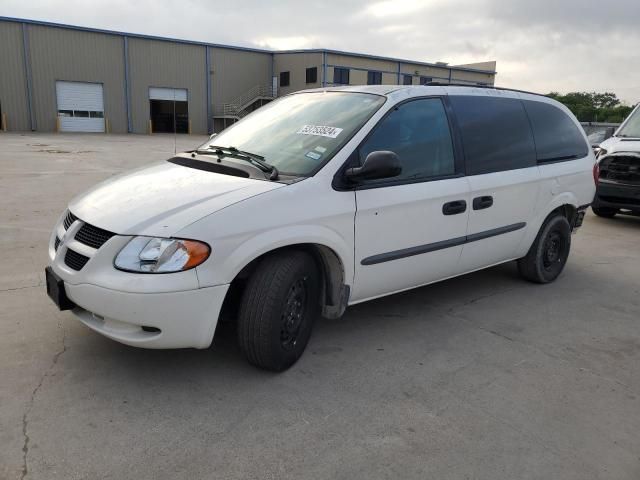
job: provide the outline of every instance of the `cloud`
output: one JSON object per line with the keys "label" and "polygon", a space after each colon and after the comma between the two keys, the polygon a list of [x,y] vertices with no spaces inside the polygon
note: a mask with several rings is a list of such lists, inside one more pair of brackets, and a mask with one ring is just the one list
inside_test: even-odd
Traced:
{"label": "cloud", "polygon": [[180,2],[167,0],[92,0],[90,7],[82,0],[3,0],[3,14],[7,15],[164,36],[238,45],[281,49],[322,47],[428,61],[444,61],[454,64],[491,60],[497,60],[497,85],[543,92],[580,90],[613,91],[629,103],[640,101],[640,0],[610,0],[605,3],[588,0],[433,0],[429,1],[405,0],[370,2],[359,0],[308,2],[288,0],[230,2],[219,0],[184,0]]}

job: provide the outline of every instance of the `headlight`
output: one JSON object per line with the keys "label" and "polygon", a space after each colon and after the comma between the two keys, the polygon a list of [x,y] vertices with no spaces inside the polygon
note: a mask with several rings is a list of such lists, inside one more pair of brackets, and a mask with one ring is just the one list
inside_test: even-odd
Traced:
{"label": "headlight", "polygon": [[184,271],[196,267],[205,261],[210,256],[210,247],[202,242],[191,240],[137,236],[132,239],[118,254],[115,260],[115,267],[121,270],[140,273],[166,273]]}

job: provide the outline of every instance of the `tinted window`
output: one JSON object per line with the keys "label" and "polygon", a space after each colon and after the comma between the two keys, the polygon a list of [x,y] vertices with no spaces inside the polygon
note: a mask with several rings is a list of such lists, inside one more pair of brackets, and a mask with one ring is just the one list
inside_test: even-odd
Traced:
{"label": "tinted window", "polygon": [[377,85],[382,84],[382,72],[370,71],[368,73],[367,80],[369,85]]}
{"label": "tinted window", "polygon": [[536,165],[535,147],[529,121],[521,101],[517,99],[501,98],[486,96],[450,96],[451,100],[460,128],[466,163],[467,174],[471,175],[531,167]]}
{"label": "tinted window", "polygon": [[565,160],[583,157],[588,154],[588,147],[579,129],[567,114],[553,105],[534,101],[523,101],[524,105],[532,125],[538,162]]}
{"label": "tinted window", "polygon": [[412,81],[413,79],[411,75],[403,75],[403,85],[412,85]]}
{"label": "tinted window", "polygon": [[406,180],[449,175],[455,173],[454,157],[451,136],[446,114],[441,100],[436,98],[411,101],[398,106],[380,122],[370,136],[360,148],[359,157],[361,164],[369,153],[380,150],[389,150],[394,152],[399,156],[402,166],[402,172],[400,176],[391,180]]}
{"label": "tinted window", "polygon": [[286,71],[288,72],[281,72],[280,75],[280,86],[285,87],[285,86],[289,86],[290,82],[290,72]]}
{"label": "tinted window", "polygon": [[306,83],[308,84],[317,82],[317,67],[306,68]]}
{"label": "tinted window", "polygon": [[333,82],[334,84],[343,85],[348,85],[349,83],[349,69],[343,68],[336,68],[338,67],[334,68],[334,78]]}
{"label": "tinted window", "polygon": [[420,78],[420,85],[426,85],[432,82],[433,81],[432,77],[428,77],[422,76]]}

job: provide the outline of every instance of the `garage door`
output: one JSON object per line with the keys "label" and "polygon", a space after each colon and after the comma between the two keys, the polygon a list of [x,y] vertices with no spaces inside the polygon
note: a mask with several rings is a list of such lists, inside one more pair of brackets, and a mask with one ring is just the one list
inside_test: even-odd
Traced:
{"label": "garage door", "polygon": [[187,90],[185,89],[164,88],[154,87],[149,87],[149,96],[150,100],[156,100],[187,101]]}
{"label": "garage door", "polygon": [[105,132],[103,92],[103,85],[98,83],[93,83],[58,81],[56,84],[56,91],[60,131],[67,132]]}

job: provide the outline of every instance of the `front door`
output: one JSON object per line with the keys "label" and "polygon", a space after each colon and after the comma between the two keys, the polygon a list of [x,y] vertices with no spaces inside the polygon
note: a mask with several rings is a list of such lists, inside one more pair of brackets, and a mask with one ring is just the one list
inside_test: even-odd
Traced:
{"label": "front door", "polygon": [[423,98],[405,102],[394,108],[376,127],[360,147],[357,153],[360,164],[372,151],[391,150],[399,156],[403,172],[397,177],[382,180],[364,181],[356,190],[355,242],[355,277],[352,303],[432,282],[455,274],[466,232],[468,215],[469,188],[454,150],[449,121],[441,98]]}

